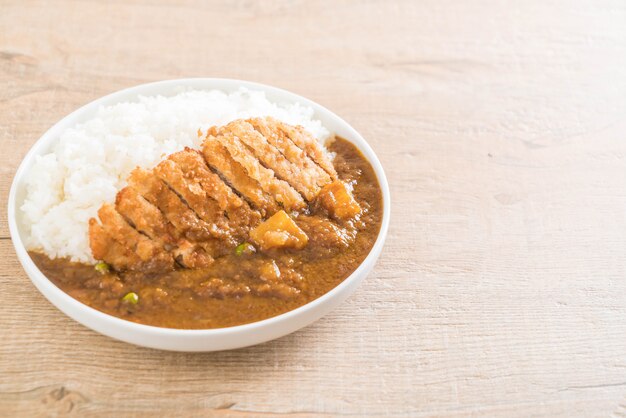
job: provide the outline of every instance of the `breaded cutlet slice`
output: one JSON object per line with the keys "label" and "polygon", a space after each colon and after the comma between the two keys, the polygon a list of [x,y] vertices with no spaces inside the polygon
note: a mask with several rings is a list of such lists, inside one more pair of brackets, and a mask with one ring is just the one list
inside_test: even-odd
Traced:
{"label": "breaded cutlet slice", "polygon": [[210,233],[215,238],[230,240],[231,236],[228,223],[228,220],[216,201],[208,196],[200,184],[193,180],[188,178],[178,165],[170,159],[166,159],[159,164],[152,172],[170,187],[184,202],[195,214],[198,218],[211,226]]}
{"label": "breaded cutlet slice", "polygon": [[[265,127],[266,136],[271,136],[271,132],[278,136],[282,135],[287,138],[300,149],[304,151],[307,156],[315,163],[323,169],[333,180],[338,178],[332,162],[320,144],[313,136],[300,126],[292,126],[277,120],[271,117],[266,117],[265,120],[266,129]],[[261,124],[258,129],[262,129]]]}
{"label": "breaded cutlet slice", "polygon": [[157,243],[139,232],[126,221],[123,216],[119,214],[111,204],[105,204],[98,210],[98,217],[107,235],[126,249],[131,252],[135,253],[145,266],[147,270],[159,269],[160,270],[166,270],[173,269],[174,264],[173,259],[169,253],[161,246]]}
{"label": "breaded cutlet slice", "polygon": [[303,149],[299,148],[283,131],[277,128],[276,124],[268,120],[268,118],[253,118],[246,120],[267,142],[275,147],[289,161],[297,167],[301,171],[309,173],[315,177],[317,186],[320,188],[332,181],[330,175],[310,158]]}
{"label": "breaded cutlet slice", "polygon": [[133,187],[127,186],[118,192],[115,203],[116,210],[130,222],[140,232],[146,235],[155,241],[159,242],[165,249],[173,245],[177,240],[176,232],[170,223],[165,218],[160,210],[155,206],[149,202]]}
{"label": "breaded cutlet slice", "polygon": [[248,203],[237,195],[223,180],[208,167],[200,152],[188,148],[183,152],[178,152],[168,158],[173,161],[181,168],[186,178],[200,185],[208,197],[216,201],[220,209],[224,211],[228,219],[228,223],[233,230],[233,235],[241,237],[247,235],[247,230],[259,223],[261,219],[261,215],[258,210],[252,209]]}
{"label": "breaded cutlet slice", "polygon": [[213,137],[209,136],[202,145],[202,154],[207,163],[215,170],[220,173],[222,178],[227,182],[264,215],[268,213],[274,213],[279,209],[278,205],[274,197],[265,192],[257,181],[249,176],[244,168],[236,161],[232,157],[223,145]]}
{"label": "breaded cutlet slice", "polygon": [[108,234],[106,230],[94,217],[89,220],[89,242],[93,257],[98,260],[102,260],[113,266],[117,270],[135,270],[142,266],[142,261],[136,253],[115,240]]}
{"label": "breaded cutlet slice", "polygon": [[218,133],[230,132],[240,141],[247,146],[248,150],[266,167],[273,171],[276,177],[288,183],[297,191],[303,195],[306,200],[310,201],[314,199],[321,190],[321,186],[331,181],[329,175],[319,168],[315,169],[307,169],[307,160],[310,162],[302,150],[296,149],[300,151],[290,161],[279,148],[269,142],[267,138],[255,129],[253,125],[243,120],[236,120],[219,129]]}
{"label": "breaded cutlet slice", "polygon": [[136,189],[138,193],[160,211],[169,224],[168,228],[176,239],[172,253],[175,260],[186,267],[204,267],[213,262],[213,255],[207,253],[200,243],[206,241],[211,241],[215,239],[212,230],[215,226],[202,221],[171,189],[150,171],[138,168],[133,171],[128,179],[129,187]]}
{"label": "breaded cutlet slice", "polygon": [[214,236],[215,225],[207,223],[199,218],[180,198],[176,193],[150,171],[138,168],[132,171],[127,183],[133,187],[147,200],[155,206],[160,209],[166,219],[174,226],[181,236],[193,242],[208,240]]}
{"label": "breaded cutlet slice", "polygon": [[261,164],[257,158],[246,145],[241,142],[232,132],[220,132],[217,136],[207,138],[207,142],[215,141],[219,141],[228,152],[233,159],[243,167],[250,178],[257,181],[265,193],[271,195],[281,207],[288,211],[301,210],[307,206],[300,194],[286,182],[275,177],[274,172]]}

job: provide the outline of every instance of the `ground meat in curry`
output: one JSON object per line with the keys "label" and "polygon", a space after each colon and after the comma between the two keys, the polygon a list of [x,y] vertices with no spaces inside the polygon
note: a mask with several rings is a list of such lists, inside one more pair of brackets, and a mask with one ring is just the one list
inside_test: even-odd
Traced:
{"label": "ground meat in curry", "polygon": [[[377,237],[380,228],[383,208],[380,188],[371,165],[351,143],[338,137],[328,147],[335,156],[330,167],[316,168],[320,177],[330,181],[334,175],[353,188],[352,193],[361,210],[360,216],[347,222],[330,222],[328,211],[318,204],[309,204],[307,208],[289,214],[309,241],[299,248],[262,248],[249,243],[238,243],[236,232],[227,246],[212,248],[211,262],[195,268],[174,267],[165,271],[144,271],[134,270],[99,272],[91,265],[72,263],[65,259],[51,259],[41,253],[31,252],[31,257],[44,274],[60,288],[79,301],[103,312],[134,322],[163,327],[189,329],[202,329],[234,326],[266,319],[297,308],[330,291],[354,271],[369,253]],[[314,180],[300,176],[297,191],[307,198],[319,189]],[[300,208],[302,201],[291,197],[299,194],[293,193],[284,200],[295,208]],[[251,216],[245,210],[237,209],[246,216]],[[188,258],[190,264],[196,261],[192,258]],[[264,198],[259,192],[255,197]],[[269,207],[275,203],[268,200]]]}

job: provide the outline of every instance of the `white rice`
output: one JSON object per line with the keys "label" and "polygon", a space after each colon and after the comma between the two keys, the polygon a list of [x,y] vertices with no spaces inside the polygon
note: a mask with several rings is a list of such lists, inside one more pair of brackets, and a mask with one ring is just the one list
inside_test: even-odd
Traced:
{"label": "white rice", "polygon": [[270,102],[261,91],[242,89],[230,94],[220,91],[188,91],[172,97],[155,96],[139,97],[138,101],[100,108],[95,118],[62,132],[53,152],[36,158],[36,162],[26,178],[27,194],[22,207],[23,221],[27,231],[26,245],[29,250],[39,250],[51,257],[68,257],[75,261],[94,262],[88,243],[88,221],[105,202],[113,202],[118,191],[125,186],[125,180],[134,167],[152,168],[164,157],[185,147],[199,147],[198,129],[205,130],[211,126],[224,124],[236,119],[270,115],[292,125],[301,125],[322,142],[330,135],[319,120],[313,119],[313,109],[296,104],[283,105]]}

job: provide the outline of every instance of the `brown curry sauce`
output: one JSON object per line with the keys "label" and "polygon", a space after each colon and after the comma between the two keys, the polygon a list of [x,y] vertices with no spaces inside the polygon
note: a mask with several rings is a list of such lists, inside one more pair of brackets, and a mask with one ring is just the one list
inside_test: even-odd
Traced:
{"label": "brown curry sauce", "polygon": [[[137,323],[170,328],[193,329],[221,328],[249,323],[269,318],[297,308],[327,293],[350,275],[368,255],[379,233],[383,210],[381,191],[374,171],[369,163],[356,147],[342,138],[336,138],[329,146],[330,151],[336,154],[333,164],[341,180],[352,184],[354,197],[364,210],[358,221],[344,226],[346,234],[354,234],[355,238],[342,248],[324,244],[328,237],[323,228],[316,227],[316,215],[314,207],[311,216],[300,220],[309,236],[309,245],[300,250],[286,250],[225,255],[206,269],[181,269],[164,273],[114,272],[103,274],[95,270],[93,265],[70,262],[66,258],[51,259],[41,253],[30,252],[31,257],[40,270],[57,286],[75,299],[102,312]],[[122,299],[131,291],[139,296],[138,304],[128,303]]]}

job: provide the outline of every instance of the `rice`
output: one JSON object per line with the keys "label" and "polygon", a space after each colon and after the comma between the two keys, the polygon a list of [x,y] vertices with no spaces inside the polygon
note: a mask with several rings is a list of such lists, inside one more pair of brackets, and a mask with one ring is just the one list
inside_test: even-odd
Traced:
{"label": "rice", "polygon": [[105,202],[113,202],[118,191],[126,185],[125,180],[135,167],[152,168],[164,157],[187,146],[197,148],[200,142],[197,132],[215,125],[222,125],[236,119],[270,115],[292,125],[301,125],[322,142],[328,137],[329,133],[319,120],[313,119],[313,109],[297,104],[284,105],[270,102],[262,92],[242,88],[230,94],[220,91],[187,91],[171,97],[156,96],[139,97],[137,102],[123,103],[100,108],[96,117],[63,132],[51,153],[38,157],[26,178],[26,197],[21,208],[26,235],[27,249],[41,251],[51,257],[69,257],[72,261],[94,262],[88,243],[88,221]]}

